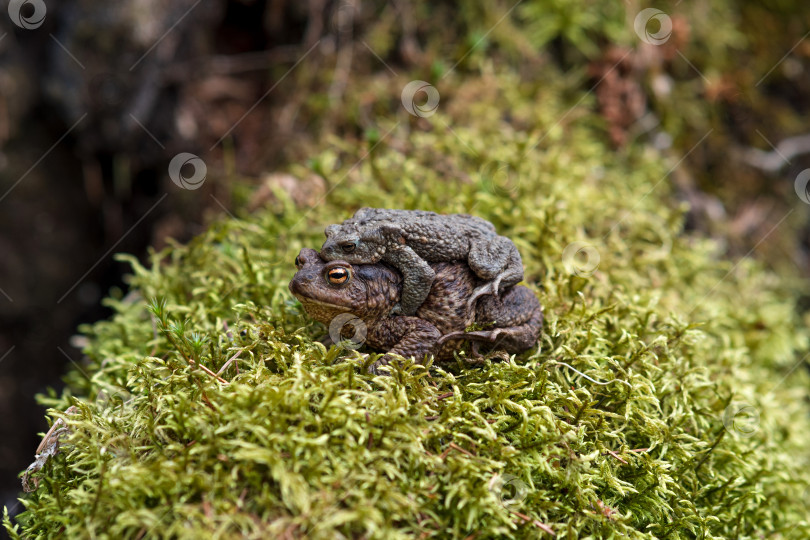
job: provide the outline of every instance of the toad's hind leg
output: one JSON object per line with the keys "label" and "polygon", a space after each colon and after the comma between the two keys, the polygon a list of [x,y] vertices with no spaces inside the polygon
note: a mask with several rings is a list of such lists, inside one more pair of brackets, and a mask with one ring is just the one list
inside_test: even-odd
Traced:
{"label": "toad's hind leg", "polygon": [[518,353],[530,348],[537,342],[543,326],[543,314],[539,301],[532,291],[522,286],[508,288],[501,296],[492,296],[482,299],[476,307],[476,321],[480,323],[493,323],[496,328],[491,332],[495,335],[491,349],[501,349],[511,353]]}
{"label": "toad's hind leg", "polygon": [[471,342],[470,356],[468,362],[473,363],[480,363],[484,358],[480,351],[480,345],[484,342],[486,351],[504,350],[510,353],[519,353],[531,347],[536,340],[531,341],[531,335],[526,333],[525,328],[521,327],[513,328],[499,328],[485,331],[455,332],[444,335],[437,343],[437,348],[441,348],[446,342],[457,340]]}
{"label": "toad's hind leg", "polygon": [[481,241],[473,245],[468,258],[468,265],[478,277],[490,280],[476,288],[468,300],[468,307],[472,308],[479,297],[486,295],[498,295],[501,287],[509,287],[518,283],[524,278],[522,260],[516,247],[512,241],[499,235],[496,241],[489,243]]}
{"label": "toad's hind leg", "polygon": [[[471,331],[467,332],[463,331],[452,332],[444,335],[437,342],[437,346],[439,347],[443,345],[448,341],[455,340],[466,340],[476,342],[484,342],[493,343],[497,341],[498,337],[503,334],[504,329],[498,328],[497,329],[486,331]],[[478,356],[476,347],[475,354]]]}

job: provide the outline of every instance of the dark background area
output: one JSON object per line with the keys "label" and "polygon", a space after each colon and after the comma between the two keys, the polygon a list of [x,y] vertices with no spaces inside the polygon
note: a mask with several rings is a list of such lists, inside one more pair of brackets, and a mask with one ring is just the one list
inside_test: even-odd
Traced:
{"label": "dark background area", "polygon": [[[81,363],[80,340],[73,339],[78,325],[108,316],[100,300],[112,289],[125,290],[126,265],[113,259],[114,252],[131,253],[144,260],[149,246],[160,250],[170,237],[185,242],[223,212],[242,212],[251,197],[242,195],[261,185],[265,174],[306,159],[306,147],[322,129],[352,137],[363,131],[363,111],[342,111],[330,97],[347,81],[340,54],[353,51],[352,77],[371,79],[387,69],[364,44],[373,32],[388,36],[389,46],[379,53],[388,65],[428,78],[441,56],[463,51],[507,12],[512,2],[490,11],[456,7],[455,3],[357,2],[258,0],[152,1],[122,0],[102,6],[89,0],[49,1],[46,21],[36,29],[19,29],[0,11],[0,226],[0,503],[14,509],[20,486],[18,475],[32,460],[47,420],[34,395],[62,387],[61,378],[71,362]],[[721,239],[731,258],[753,252],[777,269],[788,266],[807,276],[810,222],[783,229],[765,245],[758,241],[796,201],[792,179],[810,164],[810,142],[802,140],[810,129],[810,11],[803,3],[756,1],[735,3],[738,28],[748,39],[723,61],[704,50],[689,55],[695,70],[679,61],[675,49],[660,48],[652,60],[637,50],[616,70],[609,69],[628,49],[596,35],[597,53],[584,53],[562,33],[539,48],[525,43],[512,49],[496,33],[486,44],[486,55],[503,55],[538,71],[546,63],[565,71],[580,71],[579,91],[596,86],[596,111],[605,122],[606,139],[618,148],[635,140],[631,128],[651,113],[673,134],[672,155],[687,157],[670,180],[690,206],[689,230]],[[167,174],[168,163],[179,151],[203,154],[211,179],[192,196],[173,184]],[[672,44],[689,42],[689,2],[683,2],[687,17],[676,17]],[[774,148],[791,137],[798,138],[798,150],[782,162]],[[654,89],[661,72],[668,76],[676,90],[664,97]],[[707,109],[687,112],[678,101],[698,95]],[[481,55],[472,54],[456,69],[475,69]],[[711,126],[711,134],[697,152],[690,151]],[[287,76],[311,48],[307,65]],[[775,72],[757,82],[763,72],[776,64]],[[689,125],[690,114],[705,123]]]}
{"label": "dark background area", "polygon": [[[205,197],[186,198],[165,173],[169,159],[180,151],[194,152],[208,149],[218,138],[208,128],[207,106],[220,107],[220,124],[235,122],[273,81],[267,66],[275,61],[286,68],[284,45],[301,43],[307,15],[291,5],[279,4],[273,14],[265,2],[190,2],[154,3],[143,14],[131,8],[138,2],[121,2],[119,8],[98,8],[96,3],[79,0],[50,5],[43,26],[28,31],[14,26],[2,11],[0,19],[0,145],[0,424],[0,503],[14,509],[20,488],[19,474],[32,460],[42,432],[48,429],[43,408],[35,404],[35,394],[62,387],[61,378],[70,362],[81,362],[81,352],[70,343],[79,325],[109,316],[100,300],[113,288],[125,289],[126,264],[115,261],[114,253],[127,252],[143,258],[149,245],[160,249],[170,237],[184,242],[202,229],[208,217],[222,213],[231,193],[209,183]],[[233,135],[273,141],[272,127],[249,119]],[[208,66],[225,55],[245,65],[222,65],[218,71]],[[279,160],[279,151],[261,154],[263,167]],[[148,36],[137,38],[133,28],[152,27]],[[182,22],[154,47],[154,42],[182,17]],[[184,134],[177,129],[180,108],[187,126]],[[239,165],[248,171],[257,168],[247,158]]]}

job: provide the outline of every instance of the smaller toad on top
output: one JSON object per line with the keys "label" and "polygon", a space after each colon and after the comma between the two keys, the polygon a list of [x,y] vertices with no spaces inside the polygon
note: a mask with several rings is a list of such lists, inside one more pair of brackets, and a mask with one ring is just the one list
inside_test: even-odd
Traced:
{"label": "smaller toad on top", "polygon": [[430,211],[362,208],[341,224],[327,226],[325,233],[327,238],[322,247],[321,256],[326,260],[341,260],[354,264],[372,264],[382,261],[395,267],[403,276],[403,290],[400,302],[391,312],[406,315],[413,315],[429,294],[435,273],[428,263],[434,262],[465,261],[476,276],[488,282],[475,289],[468,301],[471,306],[479,296],[490,294],[497,295],[500,287],[513,286],[523,279],[522,259],[512,240],[497,234],[493,225],[486,220],[466,214],[441,215]]}

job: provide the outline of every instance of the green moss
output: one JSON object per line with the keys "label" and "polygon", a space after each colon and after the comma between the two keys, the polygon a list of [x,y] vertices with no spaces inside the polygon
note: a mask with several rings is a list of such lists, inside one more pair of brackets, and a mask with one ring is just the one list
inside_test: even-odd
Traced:
{"label": "green moss", "polygon": [[[84,369],[69,373],[70,391],[43,399],[72,430],[59,455],[38,474],[40,488],[22,499],[26,510],[7,530],[15,537],[174,538],[223,537],[397,538],[494,537],[536,538],[551,529],[559,536],[602,538],[802,538],[810,534],[808,501],[810,418],[806,395],[810,377],[802,364],[809,337],[795,312],[793,285],[749,259],[734,263],[717,258],[717,245],[683,233],[683,210],[674,203],[666,177],[673,164],[640,144],[617,153],[606,147],[600,126],[570,109],[560,78],[529,85],[508,72],[488,71],[479,76],[448,77],[441,95],[452,96],[452,88],[488,92],[487,100],[455,107],[450,98],[430,120],[388,116],[379,119],[377,147],[364,140],[327,140],[309,164],[327,179],[329,194],[314,209],[300,209],[283,197],[256,214],[218,222],[192,242],[153,254],[147,267],[132,259],[131,294],[105,300],[116,315],[82,330],[88,339]],[[307,318],[286,289],[299,248],[320,246],[323,227],[365,205],[470,212],[488,219],[520,246],[528,283],[545,307],[546,326],[537,351],[467,370],[462,363],[425,368],[406,361],[389,377],[370,377],[361,367],[370,360],[353,351],[327,350],[314,340],[324,329]],[[596,272],[569,273],[562,254],[572,242],[590,242],[600,257]],[[218,382],[195,366],[197,362],[215,372],[238,353]],[[76,414],[60,414],[72,404]]]}

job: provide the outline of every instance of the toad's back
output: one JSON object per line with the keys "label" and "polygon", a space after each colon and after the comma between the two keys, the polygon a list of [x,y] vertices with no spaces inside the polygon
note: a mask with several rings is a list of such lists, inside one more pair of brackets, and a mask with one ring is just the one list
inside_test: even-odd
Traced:
{"label": "toad's back", "polygon": [[396,224],[404,230],[409,230],[417,227],[424,228],[459,229],[477,232],[482,235],[496,235],[494,226],[490,222],[479,217],[466,214],[439,214],[430,211],[393,209],[361,208],[350,218],[344,221],[344,225],[349,224],[359,227],[371,226],[379,224]]}
{"label": "toad's back", "polygon": [[372,230],[378,225],[394,225],[401,238],[401,242],[409,246],[421,257],[428,261],[466,260],[473,244],[481,240],[494,239],[498,236],[493,225],[484,219],[466,214],[453,214],[443,215],[428,211],[366,208],[362,208],[356,212],[354,216],[344,222],[344,226],[354,227],[358,230]]}

